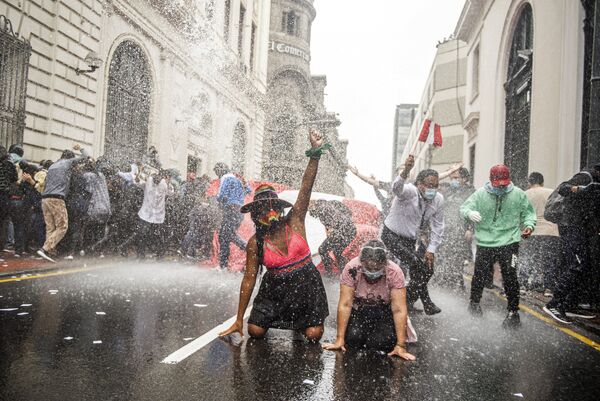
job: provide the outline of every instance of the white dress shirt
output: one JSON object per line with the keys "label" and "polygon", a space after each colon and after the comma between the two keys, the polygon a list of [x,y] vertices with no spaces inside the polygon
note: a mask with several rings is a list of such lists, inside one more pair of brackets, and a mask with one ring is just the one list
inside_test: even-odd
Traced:
{"label": "white dress shirt", "polygon": [[164,178],[156,185],[153,178],[149,177],[145,182],[139,185],[144,187],[144,195],[142,207],[140,209],[138,215],[144,221],[155,224],[161,224],[165,222],[166,199],[166,195],[170,193],[168,184]]}
{"label": "white dress shirt", "polygon": [[423,198],[418,189],[415,185],[411,183],[405,184],[405,180],[399,175],[394,182],[392,190],[395,195],[392,204],[391,209],[385,221],[385,226],[399,236],[416,240],[420,233],[422,224],[429,224],[431,231],[427,252],[435,253],[442,241],[444,232],[444,221],[443,208],[444,200],[443,195],[438,192],[433,200],[427,201]]}

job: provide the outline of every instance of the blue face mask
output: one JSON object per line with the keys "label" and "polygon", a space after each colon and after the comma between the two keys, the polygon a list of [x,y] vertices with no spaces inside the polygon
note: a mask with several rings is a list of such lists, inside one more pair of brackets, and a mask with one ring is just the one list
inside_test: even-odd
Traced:
{"label": "blue face mask", "polygon": [[461,186],[461,184],[459,180],[457,179],[452,179],[450,183],[450,187],[453,189],[459,189]]}
{"label": "blue face mask", "polygon": [[492,187],[492,192],[497,196],[502,196],[506,194],[507,192],[507,187]]}
{"label": "blue face mask", "polygon": [[363,268],[363,275],[364,273],[366,279],[371,282],[376,281],[383,277],[385,274],[385,269],[382,269],[378,271],[372,272],[367,270]]}
{"label": "blue face mask", "polygon": [[437,193],[437,189],[427,188],[425,191],[424,195],[423,195],[425,199],[429,200],[433,200],[435,197]]}

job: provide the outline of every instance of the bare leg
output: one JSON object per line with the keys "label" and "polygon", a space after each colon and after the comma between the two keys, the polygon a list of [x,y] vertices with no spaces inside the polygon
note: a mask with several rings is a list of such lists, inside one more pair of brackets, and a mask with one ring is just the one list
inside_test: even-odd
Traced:
{"label": "bare leg", "polygon": [[248,332],[250,336],[251,337],[255,339],[260,339],[264,338],[268,330],[268,329],[263,328],[252,324],[248,324]]}
{"label": "bare leg", "polygon": [[319,342],[324,332],[324,327],[325,326],[321,325],[319,326],[309,327],[304,330],[304,334],[307,340],[311,342]]}

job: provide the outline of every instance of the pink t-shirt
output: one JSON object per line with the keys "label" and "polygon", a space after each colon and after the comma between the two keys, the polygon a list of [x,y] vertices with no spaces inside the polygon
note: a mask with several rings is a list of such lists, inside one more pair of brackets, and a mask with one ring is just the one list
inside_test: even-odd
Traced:
{"label": "pink t-shirt", "polygon": [[[387,304],[391,303],[391,290],[405,288],[405,278],[403,272],[400,267],[389,260],[386,269],[386,273],[384,278],[373,283],[368,283],[363,274],[359,256],[349,262],[345,267],[341,276],[341,284],[351,287],[355,290],[355,298],[359,298],[376,302],[376,301],[383,302]],[[356,269],[356,275],[354,279],[350,273],[352,269]]]}

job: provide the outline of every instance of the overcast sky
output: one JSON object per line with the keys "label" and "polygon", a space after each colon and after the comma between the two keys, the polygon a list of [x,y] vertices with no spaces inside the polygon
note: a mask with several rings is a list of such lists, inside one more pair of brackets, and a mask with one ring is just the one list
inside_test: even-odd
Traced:
{"label": "overcast sky", "polygon": [[[395,105],[402,103],[419,103],[436,50],[437,42],[452,34],[465,0],[314,0],[317,14],[312,31],[311,53],[312,57],[311,68],[313,74],[327,74],[326,104],[329,111],[339,113],[341,121],[340,136],[349,140],[348,158],[350,163],[357,166],[362,173],[375,175],[382,180],[390,179],[391,170],[393,127]],[[375,203],[376,199],[371,188],[350,174],[348,181],[355,191],[357,198]]]}

